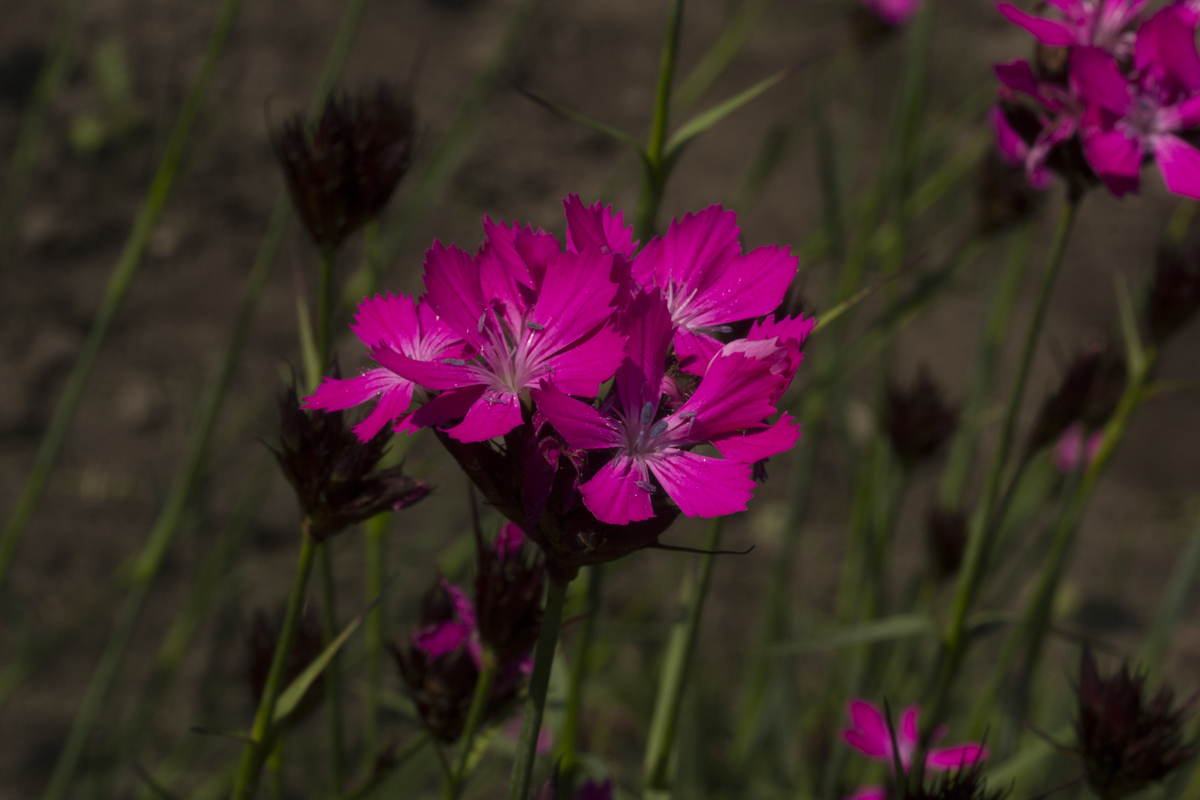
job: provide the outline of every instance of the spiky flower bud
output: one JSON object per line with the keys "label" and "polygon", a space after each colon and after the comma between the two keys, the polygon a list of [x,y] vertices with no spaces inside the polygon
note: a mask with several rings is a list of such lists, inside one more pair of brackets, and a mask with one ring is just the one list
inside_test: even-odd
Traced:
{"label": "spiky flower bud", "polygon": [[308,411],[300,408],[295,390],[290,386],[280,398],[281,420],[280,450],[275,452],[278,462],[295,490],[303,513],[308,534],[320,542],[352,525],[384,511],[404,508],[421,500],[430,491],[426,483],[404,475],[400,466],[376,470],[391,432],[386,429],[367,442],[361,442],[346,423],[345,412]]}
{"label": "spiky flower bud", "polygon": [[923,366],[911,388],[905,389],[894,383],[889,384],[883,418],[883,423],[897,456],[909,468],[932,456],[954,431],[958,418],[957,408],[945,402],[941,392],[930,376],[928,370]]}
{"label": "spiky flower bud", "polygon": [[309,131],[302,114],[285,121],[274,138],[274,147],[283,168],[291,195],[300,216],[319,248],[330,252],[337,249],[343,241],[382,210],[408,168],[415,126],[414,111],[409,103],[396,97],[386,86],[380,85],[374,93],[354,96],[330,96],[314,130]]}
{"label": "spiky flower bud", "polygon": [[1101,678],[1090,649],[1085,647],[1082,655],[1078,687],[1079,715],[1077,723],[1078,753],[1084,764],[1088,783],[1103,800],[1118,800],[1139,791],[1152,782],[1160,780],[1195,754],[1197,748],[1181,744],[1184,709],[1172,710],[1173,692],[1164,686],[1151,698],[1145,696],[1145,674],[1131,674],[1128,664],[1123,664],[1120,670],[1107,678]]}
{"label": "spiky flower bud", "polygon": [[[250,659],[247,677],[256,706],[260,703],[277,645],[281,629],[281,619],[271,620],[264,612],[258,612],[253,620],[249,642]],[[312,609],[306,609],[300,617],[295,641],[285,667],[282,686],[286,687],[292,681],[319,656],[323,649],[321,628],[317,613]],[[318,707],[323,699],[324,685],[323,681],[315,681],[307,690],[292,718],[297,720],[306,716]]]}
{"label": "spiky flower bud", "polygon": [[1123,355],[1110,344],[1091,346],[1073,360],[1069,366],[1058,389],[1043,402],[1027,445],[1027,452],[1032,453],[1058,441],[1065,429],[1080,420],[1089,433],[1103,427],[1115,410],[1126,384],[1127,371]]}
{"label": "spiky flower bud", "polygon": [[1186,323],[1200,306],[1200,249],[1194,244],[1181,247],[1163,244],[1157,252],[1153,280],[1144,308],[1144,315],[1151,339],[1155,345],[1160,345]]}
{"label": "spiky flower bud", "polygon": [[919,786],[907,786],[904,795],[904,800],[1000,800],[1007,794],[1002,790],[989,790],[986,780],[982,774],[982,761],[972,765],[938,774]]}
{"label": "spiky flower bud", "polygon": [[934,568],[939,578],[947,578],[958,572],[964,556],[968,537],[968,517],[963,511],[947,511],[935,504],[929,509],[927,521],[928,544]]}
{"label": "spiky flower bud", "polygon": [[510,522],[503,525],[493,548],[479,542],[475,600],[477,623],[481,640],[501,663],[527,657],[539,637],[542,614],[541,601],[545,579],[545,569],[539,555],[523,547],[525,537],[518,526]]}
{"label": "spiky flower bud", "polygon": [[[431,632],[443,625],[464,624],[455,608],[463,602],[450,594],[451,586],[440,578],[425,596],[419,621],[420,630],[405,641],[392,647],[399,670],[419,713],[433,735],[443,742],[454,743],[461,735],[469,713],[479,672],[469,637],[462,637],[452,649],[430,651],[428,640],[422,640],[421,632]],[[494,717],[515,697],[520,684],[515,674],[518,670],[510,669],[498,676],[492,687],[492,694],[485,716]]]}

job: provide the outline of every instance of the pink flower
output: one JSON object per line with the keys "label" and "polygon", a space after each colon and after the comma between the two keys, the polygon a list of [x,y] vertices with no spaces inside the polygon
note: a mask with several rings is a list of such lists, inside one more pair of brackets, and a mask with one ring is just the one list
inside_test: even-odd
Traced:
{"label": "pink flower", "polygon": [[1081,127],[1082,144],[1089,164],[1115,195],[1138,189],[1140,168],[1146,155],[1153,156],[1170,192],[1200,200],[1200,153],[1176,134],[1181,130],[1200,123],[1200,59],[1194,41],[1194,29],[1170,7],[1146,23],[1138,40],[1133,79],[1127,78],[1111,55],[1095,47],[1074,48],[1071,58],[1072,77],[1082,97],[1091,104]]}
{"label": "pink flower", "polygon": [[[621,318],[627,339],[626,357],[615,377],[615,388],[600,410],[549,385],[532,393],[537,407],[573,449],[614,451],[611,459],[580,487],[585,506],[602,522],[621,525],[654,517],[651,496],[661,488],[687,516],[716,517],[744,509],[755,485],[750,464],[792,447],[800,432],[793,419],[786,414],[772,426],[764,421],[776,411],[774,404],[788,386],[801,357],[795,339],[768,338],[736,341],[718,349],[694,393],[677,409],[661,415],[664,367],[673,332],[670,307],[658,291],[637,295]],[[709,442],[725,457],[720,459],[693,453],[691,447]]]}
{"label": "pink flower", "polygon": [[[1020,103],[1021,112],[1030,117],[1029,124],[1036,132],[1023,135],[999,108],[992,118],[997,130],[997,140],[1006,156],[1011,160],[1023,159],[1029,184],[1037,188],[1046,188],[1048,184],[1047,162],[1055,148],[1067,143],[1075,136],[1087,106],[1072,86],[1067,86],[1054,82],[1040,80],[1029,63],[1023,59],[994,65],[994,72],[1001,85],[998,95],[1001,101],[1009,104]],[[1028,111],[1025,102],[1030,100],[1036,111]]]}
{"label": "pink flower", "polygon": [[1095,458],[1103,442],[1103,431],[1095,431],[1085,437],[1085,428],[1082,422],[1075,422],[1066,428],[1059,438],[1054,450],[1055,464],[1058,470],[1064,473],[1070,473],[1087,467]]}
{"label": "pink flower", "polygon": [[618,301],[618,284],[613,281],[614,256],[589,246],[580,253],[561,253],[554,237],[526,228],[504,228],[485,219],[486,242],[475,259],[457,248],[436,244],[426,253],[425,301],[467,345],[460,356],[418,360],[380,341],[370,352],[380,364],[428,389],[442,392],[413,414],[414,425],[439,425],[461,417],[463,421],[448,430],[449,436],[464,442],[478,442],[504,435],[522,423],[521,393],[546,383],[570,394],[593,396],[621,362],[623,339],[614,329],[613,319]]}
{"label": "pink flower", "polygon": [[1040,159],[1032,157],[1035,151],[1011,125],[1000,108],[994,106],[988,114],[995,134],[997,149],[1003,159],[1010,164],[1024,168],[1028,184],[1039,192],[1050,188],[1050,174],[1044,163],[1044,156]]}
{"label": "pink flower", "polygon": [[452,619],[434,623],[418,631],[412,638],[413,644],[431,658],[435,658],[453,652],[459,648],[465,646],[477,668],[482,668],[482,648],[477,628],[474,604],[460,588],[449,583],[444,577],[439,580],[443,590],[453,599],[454,615]]}
{"label": "pink flower", "polygon": [[[423,361],[460,356],[464,344],[461,338],[442,322],[430,307],[404,295],[394,296],[390,294],[362,299],[350,327],[357,337],[370,348],[382,345],[411,358]],[[413,432],[417,427],[411,424],[409,410],[416,387],[412,381],[384,367],[378,367],[351,379],[323,378],[315,393],[304,401],[304,407],[332,411],[348,409],[378,397],[379,401],[373,411],[353,429],[360,440],[367,441],[391,422],[397,432]]]}
{"label": "pink flower", "polygon": [[1044,18],[1027,13],[1006,2],[998,4],[997,9],[1008,19],[1033,34],[1043,45],[1064,47],[1078,45],[1099,47],[1115,55],[1127,55],[1133,47],[1134,33],[1130,30],[1136,22],[1138,14],[1149,0],[1046,0],[1062,14],[1062,20]]}
{"label": "pink flower", "polygon": [[922,4],[921,0],[862,0],[863,4],[887,24],[898,27],[908,23],[920,9]]}
{"label": "pink flower", "polygon": [[886,800],[887,795],[884,787],[879,785],[873,785],[860,788],[844,800]]}
{"label": "pink flower", "polygon": [[764,246],[743,254],[734,212],[712,206],[705,210],[673,221],[666,234],[651,241],[637,256],[633,263],[633,279],[647,291],[657,288],[665,298],[674,324],[674,345],[682,370],[702,376],[710,360],[723,345],[712,334],[731,332],[729,324],[770,314],[781,305],[798,269],[798,258],[791,256],[788,247]]}
{"label": "pink flower", "polygon": [[[863,699],[854,699],[847,705],[847,712],[854,726],[843,731],[843,737],[847,743],[869,758],[889,763],[893,761],[892,741],[887,720],[878,707]],[[988,751],[980,743],[966,743],[955,747],[932,749],[927,753],[926,768],[941,771],[956,769],[971,765],[987,757]],[[895,732],[895,740],[900,762],[906,771],[910,768],[919,740],[919,706],[911,705],[903,714],[900,726]],[[939,728],[933,735],[934,740],[940,739],[944,732]],[[870,787],[861,791],[870,791],[876,787]]]}

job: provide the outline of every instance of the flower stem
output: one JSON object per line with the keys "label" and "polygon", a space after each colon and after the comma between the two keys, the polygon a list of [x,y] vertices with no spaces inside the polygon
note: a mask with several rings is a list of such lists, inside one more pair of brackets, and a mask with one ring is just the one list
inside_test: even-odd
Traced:
{"label": "flower stem", "polygon": [[572,786],[573,772],[577,765],[577,753],[582,703],[583,684],[585,680],[589,653],[601,602],[603,565],[598,564],[587,568],[587,607],[576,642],[574,656],[571,666],[568,696],[564,723],[557,749],[561,786]]}
{"label": "flower stem", "polygon": [[[681,587],[677,621],[670,633],[648,738],[644,767],[643,798],[670,798],[673,780],[670,774],[671,754],[680,709],[688,676],[688,668],[694,648],[705,598],[707,593],[716,556],[710,553],[702,556],[695,575],[686,577]],[[711,523],[705,550],[716,550],[719,546],[724,517],[719,517]]]}
{"label": "flower stem", "polygon": [[270,741],[273,737],[272,724],[276,701],[281,690],[286,666],[295,642],[307,584],[312,568],[317,545],[307,531],[307,523],[302,528],[302,543],[296,571],[286,609],[283,623],[248,742],[244,747],[230,800],[246,800],[254,796],[263,764],[270,752]]}
{"label": "flower stem", "polygon": [[522,726],[506,800],[528,800],[529,792],[551,670],[557,643],[567,583],[550,580],[540,633],[535,650],[534,666],[522,719]]}
{"label": "flower stem", "polygon": [[[372,767],[378,747],[380,723],[380,700],[382,688],[385,634],[384,603],[380,602],[369,611],[365,623],[365,639],[367,655],[363,742],[363,766],[368,770]],[[365,568],[366,601],[371,604],[382,593],[384,586],[386,555],[386,536],[391,515],[384,513],[371,518],[365,523]]]}
{"label": "flower stem", "polygon": [[316,320],[316,342],[320,374],[325,373],[329,366],[332,337],[332,324],[334,299],[332,286],[333,268],[336,253],[331,249],[324,249],[320,255],[319,274],[318,301]]}
{"label": "flower stem", "polygon": [[654,236],[659,208],[665,186],[669,166],[663,162],[663,154],[669,122],[670,100],[683,13],[683,0],[671,0],[668,15],[668,23],[661,56],[653,120],[645,154],[642,185],[640,192],[635,227],[635,237],[644,244]]}
{"label": "flower stem", "polygon": [[[341,794],[344,781],[344,763],[343,726],[340,684],[339,654],[335,654],[324,671],[325,690],[329,719],[331,785],[333,797]],[[329,541],[318,544],[317,559],[319,563],[322,612],[322,634],[323,646],[328,647],[339,634],[336,609],[336,595]]]}
{"label": "flower stem", "polygon": [[[979,506],[973,517],[964,562],[960,572],[949,625],[944,639],[937,676],[922,733],[926,735],[944,720],[949,694],[957,675],[966,644],[965,633],[966,616],[982,582],[991,545],[1000,524],[995,508],[1001,482],[1012,446],[1017,419],[1036,347],[1076,215],[1079,199],[1073,192],[1063,205],[1032,318],[1024,342],[1016,376],[1007,399],[1000,436]],[[919,772],[922,761],[919,755],[916,762]]]}
{"label": "flower stem", "polygon": [[491,691],[498,669],[494,655],[489,651],[484,651],[483,664],[478,676],[472,702],[459,744],[458,754],[451,773],[443,783],[441,796],[442,800],[458,800],[468,769],[473,742],[485,715],[491,696]]}

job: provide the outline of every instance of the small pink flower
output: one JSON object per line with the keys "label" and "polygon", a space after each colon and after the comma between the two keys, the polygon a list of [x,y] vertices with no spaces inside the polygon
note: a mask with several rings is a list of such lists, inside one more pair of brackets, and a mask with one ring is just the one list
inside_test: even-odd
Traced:
{"label": "small pink flower", "polygon": [[1134,35],[1132,29],[1140,12],[1149,0],[1046,0],[1061,13],[1062,19],[1052,19],[1027,13],[1008,3],[1000,3],[996,8],[1010,21],[1026,29],[1045,45],[1063,47],[1078,45],[1100,47],[1116,55],[1127,55],[1133,47]]}
{"label": "small pink flower", "polygon": [[[892,741],[887,720],[878,707],[863,699],[853,699],[846,708],[853,726],[843,731],[843,737],[847,743],[869,758],[889,763],[893,761]],[[926,768],[941,771],[956,769],[971,765],[987,757],[988,751],[980,743],[966,743],[958,746],[930,750],[927,755]],[[919,706],[913,704],[903,712],[900,726],[895,732],[896,747],[903,769],[908,770],[917,749],[919,737]],[[940,727],[932,736],[935,741],[945,734]],[[860,791],[871,791],[874,786]]]}
{"label": "small pink flower", "polygon": [[846,797],[845,800],[886,800],[887,797],[885,787],[878,785],[873,785],[860,788],[852,794]]}
{"label": "small pink flower", "polygon": [[921,8],[922,0],[862,0],[865,6],[885,22],[893,26],[901,26],[907,24]]}
{"label": "small pink flower", "polygon": [[412,638],[413,644],[427,654],[431,659],[453,652],[464,645],[477,668],[482,668],[482,647],[478,631],[474,606],[472,602],[460,588],[441,578],[439,582],[452,599],[455,613],[452,620],[434,623],[418,631]]}
{"label": "small pink flower", "polygon": [[1103,442],[1103,431],[1095,431],[1085,437],[1085,429],[1082,422],[1075,422],[1064,430],[1054,449],[1055,464],[1058,470],[1064,473],[1070,473],[1087,467],[1095,458]]}

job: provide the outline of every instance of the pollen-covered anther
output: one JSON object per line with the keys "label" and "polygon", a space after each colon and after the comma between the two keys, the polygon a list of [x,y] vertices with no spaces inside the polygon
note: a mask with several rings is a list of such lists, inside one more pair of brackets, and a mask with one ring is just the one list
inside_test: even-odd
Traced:
{"label": "pollen-covered anther", "polygon": [[527,321],[525,324],[528,329],[535,331],[540,331],[544,330],[545,326],[539,323],[532,321]]}
{"label": "pollen-covered anther", "polygon": [[648,481],[636,481],[635,486],[649,493],[653,493],[657,491],[657,487],[652,483]]}

